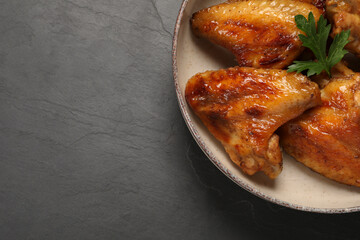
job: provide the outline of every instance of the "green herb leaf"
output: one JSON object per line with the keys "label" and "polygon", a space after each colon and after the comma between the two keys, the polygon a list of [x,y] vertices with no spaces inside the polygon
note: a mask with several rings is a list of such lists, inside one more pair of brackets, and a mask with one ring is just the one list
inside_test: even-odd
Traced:
{"label": "green herb leaf", "polygon": [[308,77],[316,74],[320,74],[324,69],[322,64],[318,62],[312,61],[294,61],[294,64],[290,65],[288,69],[288,72],[295,72],[299,73],[304,71],[308,69],[307,74]]}
{"label": "green herb leaf", "polygon": [[310,76],[321,73],[324,69],[331,78],[331,68],[341,60],[348,51],[344,50],[345,45],[349,42],[348,39],[350,34],[350,30],[344,31],[336,35],[330,47],[328,57],[326,54],[326,48],[327,42],[331,28],[330,24],[327,25],[327,20],[321,15],[318,22],[316,27],[314,15],[310,12],[307,20],[303,15],[299,15],[295,16],[295,21],[299,29],[303,31],[307,35],[301,34],[298,35],[303,44],[303,46],[309,48],[314,54],[318,61],[294,61],[294,64],[290,65],[287,72],[299,72],[307,71],[307,76]]}
{"label": "green herb leaf", "polygon": [[350,30],[346,30],[348,31],[343,31],[339,34],[336,35],[331,46],[330,47],[328,57],[328,61],[330,68],[331,68],[341,60],[344,56],[344,55],[348,53],[348,51],[343,49],[348,42],[349,42],[348,39],[350,34]]}

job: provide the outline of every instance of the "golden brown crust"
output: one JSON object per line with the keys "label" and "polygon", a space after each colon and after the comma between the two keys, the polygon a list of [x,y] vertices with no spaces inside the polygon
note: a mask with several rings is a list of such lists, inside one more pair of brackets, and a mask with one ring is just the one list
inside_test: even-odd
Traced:
{"label": "golden brown crust", "polygon": [[349,40],[350,42],[346,45],[346,49],[347,49],[358,56],[360,56],[360,0],[326,0],[326,12],[328,17],[332,23],[333,27],[331,35],[333,38],[337,34],[344,30],[351,30]]}
{"label": "golden brown crust", "polygon": [[271,178],[275,178],[282,170],[282,158],[279,146],[279,138],[274,133],[276,129],[287,121],[298,116],[307,109],[316,105],[320,102],[320,93],[318,87],[301,74],[288,73],[284,70],[248,68],[244,67],[236,67],[228,69],[197,74],[189,80],[186,87],[185,96],[188,103],[209,130],[224,146],[233,162],[239,166],[246,173],[251,175],[258,171],[262,171]]}
{"label": "golden brown crust", "polygon": [[279,132],[281,139],[281,144],[285,151],[310,168],[329,178],[345,184],[360,186],[360,73],[351,75],[333,78],[329,84],[321,91],[322,95],[322,105],[308,111],[297,119],[291,121],[282,127]]}
{"label": "golden brown crust", "polygon": [[[296,1],[308,3],[314,5],[316,7],[323,13],[325,12],[325,2],[327,1],[323,0],[294,0]],[[231,3],[232,2],[247,1],[249,0],[228,0],[227,2]]]}
{"label": "golden brown crust", "polygon": [[247,1],[232,1],[217,5],[194,13],[191,22],[192,28],[194,33],[230,50],[235,55],[240,66],[248,66],[260,68],[283,68],[290,64],[303,50],[301,42],[298,37],[301,32],[296,26],[294,19],[295,15],[300,14],[307,16],[310,11],[314,13],[316,20],[320,17],[321,11],[311,4],[299,1],[279,0],[249,0]]}
{"label": "golden brown crust", "polygon": [[299,1],[309,3],[313,5],[318,8],[321,12],[322,13],[326,12],[325,11],[325,6],[326,0],[297,0]]}

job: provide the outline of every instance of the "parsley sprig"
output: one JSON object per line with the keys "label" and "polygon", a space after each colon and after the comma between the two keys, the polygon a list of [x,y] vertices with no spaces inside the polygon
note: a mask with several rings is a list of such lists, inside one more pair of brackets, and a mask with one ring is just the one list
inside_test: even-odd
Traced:
{"label": "parsley sprig", "polygon": [[320,74],[324,69],[331,78],[331,68],[341,60],[348,51],[343,49],[348,42],[348,39],[350,34],[350,30],[344,31],[336,35],[329,49],[328,55],[326,55],[326,47],[328,38],[331,28],[330,24],[327,25],[327,20],[321,15],[318,22],[316,27],[314,16],[311,11],[308,16],[308,20],[302,15],[295,16],[295,21],[299,29],[305,32],[306,36],[302,34],[299,34],[299,37],[302,42],[304,47],[311,49],[318,61],[294,61],[294,64],[290,65],[287,72],[295,72],[299,73],[307,70],[307,75],[308,77],[316,74]]}

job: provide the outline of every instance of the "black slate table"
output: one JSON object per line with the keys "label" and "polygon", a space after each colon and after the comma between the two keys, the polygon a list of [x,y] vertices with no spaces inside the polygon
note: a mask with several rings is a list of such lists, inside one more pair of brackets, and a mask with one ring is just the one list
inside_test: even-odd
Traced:
{"label": "black slate table", "polygon": [[171,44],[173,28],[181,0],[0,0],[0,239],[250,239],[359,239],[359,214],[327,215],[301,212],[274,205],[256,197],[237,186],[216,169],[199,148],[191,136],[180,114],[174,90],[171,65]]}

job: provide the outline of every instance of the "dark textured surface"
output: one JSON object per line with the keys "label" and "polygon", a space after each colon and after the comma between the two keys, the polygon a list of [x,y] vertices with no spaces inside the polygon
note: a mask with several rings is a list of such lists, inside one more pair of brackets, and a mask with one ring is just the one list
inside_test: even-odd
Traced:
{"label": "dark textured surface", "polygon": [[173,85],[171,65],[171,34],[181,0],[175,0],[5,0],[0,1],[0,239],[265,239],[320,239],[358,239],[359,214],[327,215],[299,212],[265,202],[238,187],[224,176],[214,167],[197,146],[186,127],[178,108]]}

